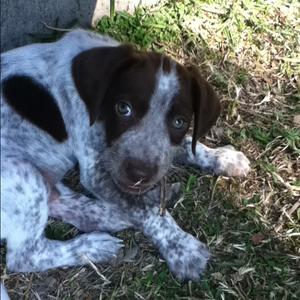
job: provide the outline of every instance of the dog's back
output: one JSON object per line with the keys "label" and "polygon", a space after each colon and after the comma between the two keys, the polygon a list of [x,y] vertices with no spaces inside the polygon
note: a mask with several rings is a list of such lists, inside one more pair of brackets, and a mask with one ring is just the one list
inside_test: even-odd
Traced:
{"label": "dog's back", "polygon": [[89,48],[108,46],[118,46],[117,42],[109,38],[103,37],[81,30],[75,30],[54,43],[34,44],[11,50],[1,54],[1,152],[3,157],[12,155],[32,162],[41,168],[57,174],[59,178],[75,163],[73,155],[67,148],[70,141],[68,134],[70,130],[68,119],[72,106],[69,102],[69,97],[63,91],[73,87],[73,81],[70,74],[71,62],[75,55]]}

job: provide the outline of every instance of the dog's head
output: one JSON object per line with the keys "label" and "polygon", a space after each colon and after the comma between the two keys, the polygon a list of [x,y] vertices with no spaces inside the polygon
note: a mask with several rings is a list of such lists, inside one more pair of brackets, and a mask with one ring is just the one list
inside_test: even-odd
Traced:
{"label": "dog's head", "polygon": [[88,111],[91,125],[104,124],[107,145],[104,155],[104,159],[107,170],[116,184],[123,191],[134,194],[146,191],[163,177],[171,164],[174,154],[186,134],[193,118],[193,136],[192,149],[194,153],[197,139],[208,131],[215,122],[220,112],[220,104],[211,86],[202,78],[195,67],[186,67],[163,55],[138,51],[127,45],[122,45],[117,47],[94,48],[80,54],[73,59],[72,72],[75,84],[80,96],[84,102]]}

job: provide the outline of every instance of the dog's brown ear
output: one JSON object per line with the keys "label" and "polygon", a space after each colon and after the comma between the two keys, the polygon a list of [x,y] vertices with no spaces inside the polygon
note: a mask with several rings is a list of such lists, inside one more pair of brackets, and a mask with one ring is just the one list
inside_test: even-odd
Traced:
{"label": "dog's brown ear", "polygon": [[75,85],[82,100],[84,101],[88,111],[90,119],[90,125],[92,125],[96,120],[100,113],[101,105],[108,87],[111,82],[116,71],[131,64],[131,59],[135,50],[129,45],[123,45],[115,47],[99,47],[88,50],[81,53],[74,58],[72,62],[72,74]]}
{"label": "dog's brown ear", "polygon": [[195,150],[197,141],[200,137],[207,133],[208,131],[215,123],[220,114],[221,106],[216,94],[210,84],[200,76],[198,69],[194,65],[187,68],[191,74],[191,85],[193,102],[194,118],[194,123],[192,143],[192,151],[195,155]]}

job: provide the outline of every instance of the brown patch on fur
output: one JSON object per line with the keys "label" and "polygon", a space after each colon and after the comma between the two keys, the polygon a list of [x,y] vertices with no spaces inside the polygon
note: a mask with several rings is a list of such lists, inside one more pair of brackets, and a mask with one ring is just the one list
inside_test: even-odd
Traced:
{"label": "brown patch on fur", "polygon": [[101,106],[106,92],[112,81],[114,73],[123,66],[126,67],[126,64],[131,63],[127,60],[132,56],[133,48],[127,45],[116,47],[103,47],[95,48],[82,52],[73,59],[72,64],[72,74],[75,85],[81,98],[84,102],[88,111],[90,118],[90,123],[93,124],[99,115]]}
{"label": "brown patch on fur", "polygon": [[171,62],[170,58],[166,57],[167,56],[162,56],[162,68],[163,72],[168,74],[169,73],[171,72]]}
{"label": "brown patch on fur", "polygon": [[[183,66],[177,63],[176,68],[177,73],[180,87],[178,92],[175,96],[172,102],[172,105],[167,115],[167,121],[170,138],[172,143],[178,146],[187,132],[193,115],[193,100],[191,92],[191,83],[190,74],[187,69]],[[186,121],[186,122],[182,129],[176,129],[172,124],[173,119],[177,116],[183,117]]]}
{"label": "brown patch on fur", "polygon": [[[156,75],[161,63],[161,56],[157,54],[151,53],[136,52],[134,56],[131,59],[131,64],[115,75],[111,85],[109,87],[103,103],[101,118],[105,121],[107,143],[110,144],[113,140],[117,139],[120,135],[131,127],[139,123],[139,122],[148,111],[151,97],[154,92],[156,80]],[[128,118],[121,117],[116,114],[115,107],[119,101],[124,101],[130,105],[132,109],[132,115]]]}
{"label": "brown patch on fur", "polygon": [[56,141],[61,142],[65,141],[68,136],[63,118],[54,98],[47,89],[31,77],[22,75],[15,75],[3,81],[3,93],[9,105],[19,114],[24,118],[53,137]]}
{"label": "brown patch on fur", "polygon": [[192,146],[192,150],[194,154],[197,140],[202,136],[207,133],[210,128],[214,125],[220,114],[221,108],[220,102],[218,98],[211,85],[205,80],[201,76],[198,69],[194,65],[187,68],[191,72],[192,87],[191,85],[194,109],[194,124]]}
{"label": "brown patch on fur", "polygon": [[[176,68],[180,85],[180,88],[178,93],[173,100],[173,104],[167,116],[167,121],[170,137],[173,144],[180,144],[184,136],[187,132],[193,115],[194,115],[194,124],[193,133],[192,150],[194,154],[195,152],[196,141],[208,131],[213,126],[220,114],[220,103],[210,84],[202,78],[197,68],[193,66],[185,67],[177,63]],[[176,116],[182,116],[186,121],[185,126],[180,130],[173,127],[171,121]]]}

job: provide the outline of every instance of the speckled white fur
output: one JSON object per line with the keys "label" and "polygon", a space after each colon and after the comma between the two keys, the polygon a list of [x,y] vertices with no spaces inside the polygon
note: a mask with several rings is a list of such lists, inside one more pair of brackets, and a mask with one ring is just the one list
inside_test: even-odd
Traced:
{"label": "speckled white fur", "polygon": [[[239,176],[249,171],[249,163],[243,154],[227,148],[210,149],[198,143],[195,158],[191,155],[190,140],[185,141],[180,151],[171,144],[164,119],[171,100],[179,88],[176,71],[173,66],[170,73],[164,74],[161,68],[157,74],[156,87],[151,99],[150,109],[140,123],[123,134],[115,141],[111,149],[106,148],[104,128],[101,122],[90,127],[88,112],[76,89],[71,74],[72,59],[84,50],[103,46],[117,47],[119,43],[109,38],[82,30],[75,30],[54,43],[30,45],[1,54],[1,81],[13,75],[25,75],[36,79],[48,89],[56,100],[66,126],[68,138],[65,142],[59,143],[16,113],[6,102],[1,91],[1,238],[7,241],[7,268],[14,271],[42,271],[57,267],[79,265],[83,263],[81,256],[85,255],[95,262],[107,261],[115,257],[122,245],[119,239],[105,233],[96,233],[91,231],[103,231],[114,232],[130,227],[142,230],[153,242],[166,260],[171,270],[178,278],[197,280],[204,269],[209,256],[206,246],[190,235],[182,231],[168,213],[163,217],[158,216],[158,205],[159,191],[155,189],[137,198],[121,193],[112,182],[114,172],[118,172],[118,164],[111,153],[129,151],[134,157],[149,156],[149,161],[158,160],[160,170],[157,176],[157,180],[164,175],[171,163],[174,155],[178,152],[178,160],[220,174]],[[45,238],[44,231],[49,215],[66,221],[89,233],[66,242],[52,241]],[[74,193],[60,183],[64,174],[74,166],[76,162],[80,163],[81,181],[90,192],[94,193],[96,200]]]}

